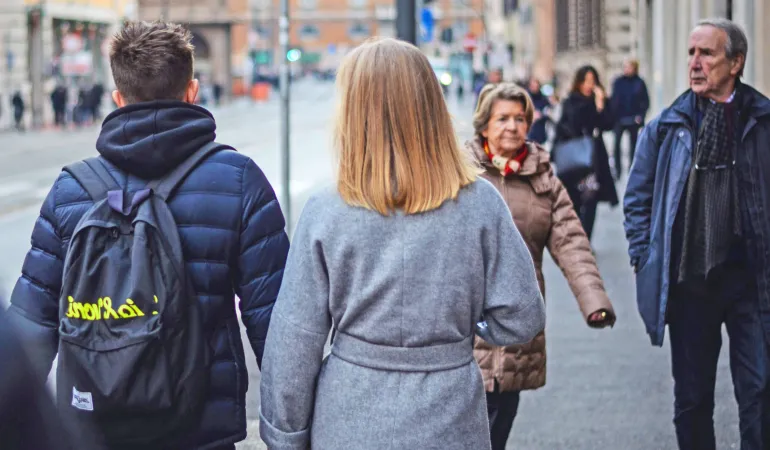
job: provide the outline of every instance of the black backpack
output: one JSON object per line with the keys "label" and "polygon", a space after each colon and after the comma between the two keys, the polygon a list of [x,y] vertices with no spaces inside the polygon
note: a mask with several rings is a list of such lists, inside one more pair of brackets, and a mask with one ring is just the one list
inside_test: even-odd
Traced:
{"label": "black backpack", "polygon": [[108,162],[101,158],[91,158],[63,168],[81,184],[95,203],[81,218],[75,229],[66,254],[60,300],[59,355],[57,374],[57,404],[68,424],[81,433],[95,432],[110,447],[126,446],[138,448],[174,447],[193,431],[199,420],[208,385],[210,349],[204,335],[202,315],[186,272],[177,225],[166,202],[183,179],[208,155],[228,147],[212,143],[200,149],[162,179],[152,181],[130,199],[107,170]]}

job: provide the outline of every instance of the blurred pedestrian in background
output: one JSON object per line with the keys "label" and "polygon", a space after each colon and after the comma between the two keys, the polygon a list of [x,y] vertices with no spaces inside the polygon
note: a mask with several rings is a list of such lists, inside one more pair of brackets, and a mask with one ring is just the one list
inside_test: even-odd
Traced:
{"label": "blurred pedestrian in background", "polygon": [[477,77],[476,81],[474,85],[474,98],[477,104],[478,102],[479,94],[484,87],[488,84],[495,84],[501,82],[503,78],[502,69],[492,69],[488,74]]}
{"label": "blurred pedestrian in background", "polygon": [[58,80],[56,85],[51,95],[51,102],[54,113],[55,126],[60,127],[64,127],[66,124],[66,111],[68,100],[68,94],[67,89],[62,80]]}
{"label": "blurred pedestrian in background", "polygon": [[527,84],[527,91],[532,101],[534,109],[534,120],[531,125],[527,139],[531,141],[542,145],[548,140],[546,125],[549,120],[549,116],[552,105],[550,98],[541,92],[541,84],[539,80],[533,76],[529,80]]}
{"label": "blurred pedestrian in background", "polygon": [[22,132],[24,131],[24,126],[23,121],[25,109],[25,103],[23,99],[22,94],[20,90],[16,90],[12,98],[12,104],[14,113],[14,122],[16,130]]}
{"label": "blurred pedestrian in background", "polygon": [[[567,278],[589,327],[600,328],[613,325],[615,321],[614,311],[603,285],[590,244],[578,218],[566,190],[551,168],[548,152],[536,143],[524,141],[534,120],[535,107],[525,90],[511,83],[502,83],[497,85],[488,85],[482,90],[474,117],[475,138],[466,145],[484,169],[483,176],[497,188],[505,200],[533,258],[541,292],[546,293],[542,270],[543,255],[546,247]],[[543,331],[529,344],[503,347],[492,344],[476,337],[474,354],[481,368],[486,392],[492,450],[504,450],[518,407],[521,390],[537,389],[545,385],[546,374],[545,335]]]}
{"label": "blurred pedestrian in background", "polygon": [[[337,188],[319,192],[307,202],[294,235],[285,274],[268,332],[261,384],[260,433],[268,448],[303,450],[309,448],[344,450],[446,448],[491,449],[482,378],[471,349],[476,332],[495,345],[525,344],[542,331],[546,317],[532,259],[503,199],[489,182],[479,179],[477,168],[460,149],[442,91],[429,61],[416,46],[392,39],[371,39],[347,55],[338,73],[339,105],[335,135],[339,159]],[[329,357],[323,360],[324,346],[331,326],[337,329]]]}
{"label": "blurred pedestrian in background", "polygon": [[561,115],[556,128],[555,144],[578,137],[585,136],[593,137],[594,172],[585,177],[577,178],[559,175],[573,203],[585,231],[590,241],[593,232],[598,202],[607,202],[615,207],[619,201],[609,163],[609,158],[603,138],[602,133],[612,129],[614,122],[608,109],[606,94],[595,68],[589,65],[577,69],[569,96],[563,101]]}
{"label": "blurred pedestrian in background", "polygon": [[614,129],[615,138],[614,153],[615,176],[618,180],[622,174],[622,153],[621,146],[623,136],[627,131],[630,137],[629,168],[633,161],[637,138],[639,131],[643,125],[645,117],[649,108],[649,98],[646,84],[639,75],[639,62],[634,59],[629,59],[624,63],[622,76],[618,77],[613,84],[610,109],[615,120]]}
{"label": "blurred pedestrian in background", "polygon": [[624,201],[626,234],[629,241],[629,253],[636,275],[637,303],[653,345],[663,346],[666,323],[669,327],[674,388],[674,420],[680,450],[716,449],[713,415],[717,369],[722,343],[722,327],[725,323],[730,345],[730,367],[738,409],[742,450],[770,449],[770,351],[768,347],[770,315],[770,232],[768,182],[770,175],[770,99],[741,81],[748,52],[748,40],[742,29],[734,22],[722,18],[702,20],[690,33],[688,70],[691,87],[642,130]]}
{"label": "blurred pedestrian in background", "polygon": [[90,99],[90,106],[91,118],[95,124],[102,120],[102,115],[101,110],[104,97],[105,90],[103,85],[100,81],[92,85],[89,95]]}

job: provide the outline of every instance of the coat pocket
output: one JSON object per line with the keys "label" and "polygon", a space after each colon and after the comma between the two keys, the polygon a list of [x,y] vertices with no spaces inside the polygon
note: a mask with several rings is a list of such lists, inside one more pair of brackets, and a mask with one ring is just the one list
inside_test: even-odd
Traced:
{"label": "coat pocket", "polygon": [[61,406],[68,405],[96,416],[107,417],[119,415],[124,412],[137,413],[157,413],[171,408],[173,390],[170,384],[169,369],[165,351],[160,340],[151,336],[109,351],[98,351],[70,340],[62,339],[59,350],[59,364],[57,377],[58,399]]}

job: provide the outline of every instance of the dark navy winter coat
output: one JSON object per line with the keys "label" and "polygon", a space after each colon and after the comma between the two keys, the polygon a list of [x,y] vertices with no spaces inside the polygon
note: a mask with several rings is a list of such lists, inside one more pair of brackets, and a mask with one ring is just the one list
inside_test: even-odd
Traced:
{"label": "dark navy winter coat", "polygon": [[[189,175],[169,201],[170,209],[178,225],[188,273],[203,309],[207,337],[214,352],[209,391],[200,393],[207,398],[201,424],[195,431],[200,449],[238,442],[246,437],[245,397],[248,379],[236,312],[235,294],[241,299],[239,305],[250,343],[260,364],[272,309],[280,287],[289,245],[284,229],[284,218],[271,186],[262,172],[251,159],[234,151],[219,151],[205,160]],[[45,200],[32,234],[32,246],[12,295],[10,310],[26,339],[37,350],[33,358],[39,374],[48,373],[57,348],[58,302],[62,280],[63,263],[68,243],[80,218],[93,203],[82,187],[68,173],[62,172]],[[202,108],[177,101],[158,101],[127,106],[112,113],[105,120],[96,146],[100,154],[120,169],[111,171],[117,182],[130,192],[143,188],[147,179],[161,177],[202,146],[215,138],[215,121],[209,112]]]}
{"label": "dark navy winter coat", "polygon": [[[629,243],[629,255],[636,272],[636,288],[638,308],[653,345],[662,346],[664,340],[667,308],[671,284],[672,244],[672,232],[692,163],[692,153],[697,135],[696,95],[689,89],[643,129],[638,140],[635,157],[629,176],[624,201],[626,235]],[[744,127],[735,162],[739,176],[741,205],[749,265],[756,277],[763,323],[766,330],[770,330],[770,185],[770,100],[749,86],[739,84],[744,107],[741,122]]]}
{"label": "dark navy winter coat", "polygon": [[619,77],[614,81],[610,101],[610,107],[616,121],[616,125],[629,125],[634,124],[635,117],[640,117],[644,120],[650,105],[647,86],[643,80],[637,75],[629,76],[624,75]]}

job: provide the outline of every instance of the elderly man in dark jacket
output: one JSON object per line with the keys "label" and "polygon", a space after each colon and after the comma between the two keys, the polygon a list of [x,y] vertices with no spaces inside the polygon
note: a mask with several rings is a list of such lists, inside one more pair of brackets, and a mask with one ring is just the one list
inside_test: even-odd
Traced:
{"label": "elderly man in dark jacket", "polygon": [[[184,449],[234,449],[234,443],[246,438],[246,396],[248,377],[236,310],[236,297],[250,343],[260,366],[271,313],[281,282],[289,245],[285,229],[284,218],[272,188],[262,171],[250,158],[228,149],[211,154],[188,175],[167,202],[178,228],[187,274],[203,314],[204,337],[211,350],[209,388],[199,393],[205,400],[199,423],[187,433],[191,444]],[[105,167],[125,192],[133,193],[146,187],[147,180],[162,177],[215,138],[216,123],[209,112],[193,104],[199,84],[192,78],[193,52],[190,33],[177,25],[161,23],[129,23],[114,38],[111,51],[111,64],[118,90],[112,95],[119,108],[106,118],[96,145]],[[40,377],[47,375],[57,351],[60,295],[67,246],[81,217],[94,203],[81,185],[68,173],[62,172],[43,204],[32,234],[32,245],[12,295],[10,313],[29,347],[35,350],[33,359]]]}
{"label": "elderly man in dark jacket", "polygon": [[638,307],[654,346],[663,344],[665,325],[669,325],[675,393],[675,423],[680,449],[715,449],[713,419],[715,378],[722,339],[721,328],[724,322],[730,337],[731,370],[739,411],[742,450],[770,448],[770,396],[768,390],[768,338],[770,334],[770,204],[767,181],[770,177],[770,100],[740,81],[748,49],[747,37],[737,25],[725,19],[702,20],[689,38],[689,75],[691,88],[642,130],[625,197],[625,225],[631,260],[636,271]]}
{"label": "elderly man in dark jacket", "polygon": [[616,121],[614,126],[615,142],[614,152],[615,176],[619,179],[622,173],[622,156],[621,145],[623,135],[628,131],[630,139],[629,167],[633,160],[639,131],[642,126],[649,107],[649,98],[646,84],[638,74],[639,64],[637,60],[629,60],[624,63],[623,74],[614,81],[610,102],[610,106]]}

